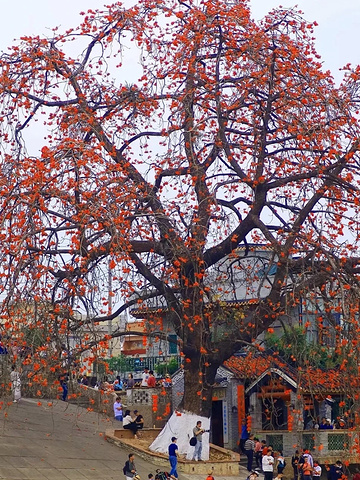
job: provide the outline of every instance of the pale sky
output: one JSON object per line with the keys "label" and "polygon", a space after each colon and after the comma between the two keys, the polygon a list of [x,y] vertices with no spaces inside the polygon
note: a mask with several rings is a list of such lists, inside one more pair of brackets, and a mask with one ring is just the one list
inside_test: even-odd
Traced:
{"label": "pale sky", "polygon": [[[354,65],[360,63],[360,49],[358,48],[360,27],[360,0],[284,0],[251,0],[253,16],[257,19],[262,18],[267,11],[281,4],[285,7],[292,7],[296,5],[303,11],[306,19],[310,21],[316,20],[319,25],[315,31],[317,52],[322,56],[326,69],[330,69],[337,81],[342,77],[337,69],[349,62]],[[0,33],[0,50],[5,50],[12,42],[14,38],[18,38],[23,35],[40,34],[50,34],[49,28],[56,26],[61,26],[61,30],[77,25],[82,18],[78,14],[91,8],[102,8],[105,3],[110,4],[104,0],[62,0],[58,2],[52,2],[48,0],[15,0],[15,2],[0,0],[1,4]],[[125,5],[131,0],[124,0]]]}

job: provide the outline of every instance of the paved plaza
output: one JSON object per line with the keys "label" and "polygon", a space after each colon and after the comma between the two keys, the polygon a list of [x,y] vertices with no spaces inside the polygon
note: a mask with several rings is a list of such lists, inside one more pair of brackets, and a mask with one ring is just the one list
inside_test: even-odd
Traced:
{"label": "paved plaza", "polygon": [[[112,420],[107,419],[103,416],[72,404],[56,401],[49,405],[47,401],[41,400],[39,405],[36,399],[22,399],[20,403],[2,407],[0,429],[0,479],[13,480],[31,479],[36,480],[124,480],[122,469],[130,451],[107,442],[104,438],[104,433],[106,429],[112,428]],[[156,467],[136,456],[135,462],[142,480],[146,480],[150,472],[154,474]],[[179,472],[179,480],[205,480],[206,475],[189,475]],[[215,480],[231,480],[231,478],[217,476]],[[240,477],[231,477],[236,480]]]}

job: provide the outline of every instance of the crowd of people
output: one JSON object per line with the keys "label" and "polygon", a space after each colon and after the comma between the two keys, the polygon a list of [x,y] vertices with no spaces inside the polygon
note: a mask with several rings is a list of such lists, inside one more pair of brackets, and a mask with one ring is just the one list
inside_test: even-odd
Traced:
{"label": "crowd of people", "polygon": [[[97,381],[93,388],[103,390],[108,392],[111,391],[121,391],[131,389],[137,386],[144,388],[153,388],[157,386],[161,386],[167,388],[171,387],[172,383],[171,377],[168,373],[161,380],[157,380],[154,374],[154,371],[144,367],[140,382],[135,380],[133,374],[129,372],[127,379],[122,379],[118,375],[113,382],[112,382],[107,379],[103,381]],[[84,374],[79,381],[79,383],[89,386],[89,380]]]}
{"label": "crowd of people", "polygon": [[[320,480],[323,472],[319,462],[313,458],[309,450],[300,451],[296,450],[294,455],[292,456],[291,463],[293,471],[294,480],[302,479],[303,480]],[[324,468],[326,474],[327,480],[341,480],[345,475],[342,462],[339,460],[332,465],[325,463]]]}
{"label": "crowd of people", "polygon": [[[156,470],[156,475],[151,474],[147,475],[149,480],[178,480],[178,476],[177,467],[179,455],[179,449],[177,443],[177,437],[173,436],[168,447],[168,457],[171,469],[170,472]],[[202,445],[202,437],[204,433],[209,431],[202,428],[202,421],[197,421],[195,426],[193,429],[193,437],[196,441],[194,445],[190,444],[195,447],[192,460],[195,461],[201,461]],[[124,464],[123,472],[126,477],[126,480],[131,480],[129,479],[137,480],[138,477],[134,461],[134,454],[129,454],[129,460]],[[212,470],[208,472],[206,480],[215,480],[213,476]],[[124,413],[131,415],[128,410]],[[137,413],[136,409],[133,414]],[[116,409],[114,405],[114,412]],[[125,422],[126,415],[124,419]]]}
{"label": "crowd of people", "polygon": [[[247,460],[247,469],[249,472],[248,480],[256,480],[261,471],[264,475],[264,480],[280,480],[283,478],[286,465],[286,460],[281,450],[274,451],[271,445],[267,445],[265,440],[260,440],[251,434],[244,440],[244,432],[241,432],[239,442],[240,448],[240,452],[246,456]],[[293,472],[293,480],[320,480],[322,473],[322,468],[317,460],[314,460],[309,450],[296,450],[291,459],[291,465]],[[339,459],[335,464],[331,465],[325,464],[324,468],[326,473],[327,480],[339,480],[344,478],[343,464]],[[253,470],[253,463],[254,459],[256,466]]]}
{"label": "crowd of people", "polygon": [[344,418],[340,418],[332,421],[330,418],[322,417],[321,420],[317,419],[310,419],[307,423],[306,421],[305,430],[315,429],[316,430],[322,430],[345,429],[353,427],[352,421],[349,419],[345,420]]}
{"label": "crowd of people", "polygon": [[[168,457],[171,469],[170,472],[164,472],[156,471],[155,480],[164,480],[169,479],[174,480],[178,480],[177,466],[179,455],[179,449],[177,445],[177,437],[173,436],[170,444],[168,447]],[[124,429],[131,429],[134,433],[134,437],[138,439],[138,430],[142,428],[144,420],[137,410],[134,410],[134,417],[132,417],[130,411],[126,410],[122,420]],[[196,441],[194,445],[193,461],[202,461],[201,457],[202,449],[202,437],[204,433],[209,431],[202,428],[202,421],[197,421],[195,426],[193,429],[193,437]],[[133,463],[133,453],[132,458],[128,460],[124,467],[124,473],[127,478],[134,478],[134,473],[136,470]],[[118,419],[122,408],[119,396],[114,403],[114,411],[115,419]],[[214,480],[211,471],[206,480]],[[149,479],[154,478],[152,474],[149,474]],[[129,461],[131,464],[129,467]]]}
{"label": "crowd of people", "polygon": [[114,411],[114,416],[115,420],[121,422],[124,429],[132,431],[135,439],[140,437],[140,433],[139,431],[143,429],[144,425],[144,420],[143,416],[139,411],[135,409],[132,414],[130,410],[126,409],[124,413],[123,406],[121,402],[121,397],[116,397],[113,407]]}
{"label": "crowd of people", "polygon": [[[124,465],[123,470],[126,480],[140,480],[140,476],[137,472],[135,462],[135,453],[129,453],[129,456]],[[148,480],[176,480],[179,478],[173,473],[164,471],[157,469],[155,473],[155,476],[151,473],[148,474]],[[172,449],[174,452],[177,451],[176,439],[177,438],[173,437],[168,449],[173,445]],[[212,473],[212,470],[210,470],[207,475],[206,480],[215,480]],[[174,453],[175,458],[177,454]],[[176,472],[176,466],[175,469]]]}
{"label": "crowd of people", "polygon": [[[193,435],[192,440],[195,441],[190,441],[190,445],[195,447],[192,456],[192,461],[202,461],[201,455],[202,453],[202,446],[203,434],[209,431],[202,428],[202,423],[199,419],[193,429]],[[177,439],[174,435],[171,439],[171,443],[168,447],[168,451],[169,461],[171,469],[169,473],[169,478],[174,480],[178,480],[177,465],[179,454],[179,450],[176,443]],[[214,480],[212,473],[209,473],[207,480]],[[161,480],[166,480],[164,479],[158,479]]]}

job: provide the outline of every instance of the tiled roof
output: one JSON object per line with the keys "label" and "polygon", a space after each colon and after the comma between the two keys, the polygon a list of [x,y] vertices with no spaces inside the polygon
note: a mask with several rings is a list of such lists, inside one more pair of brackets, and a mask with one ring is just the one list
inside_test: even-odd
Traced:
{"label": "tiled roof", "polygon": [[224,366],[230,370],[236,377],[254,384],[264,378],[264,374],[271,374],[275,373],[282,377],[291,381],[294,385],[305,393],[326,394],[347,393],[351,389],[360,390],[360,383],[358,375],[350,375],[349,372],[342,368],[324,370],[319,368],[309,367],[296,369],[292,367],[275,355],[257,354],[250,353],[245,356],[233,356],[224,362]]}
{"label": "tiled roof", "polygon": [[[258,299],[248,298],[250,299],[235,300],[212,303],[205,304],[205,310],[210,310],[216,308],[220,304],[222,309],[226,308],[233,309],[246,306],[257,305],[260,300]],[[149,316],[154,316],[158,315],[161,316],[165,316],[170,310],[166,307],[147,307],[144,305],[143,307],[136,309],[130,311],[131,315],[136,318],[143,318]]]}

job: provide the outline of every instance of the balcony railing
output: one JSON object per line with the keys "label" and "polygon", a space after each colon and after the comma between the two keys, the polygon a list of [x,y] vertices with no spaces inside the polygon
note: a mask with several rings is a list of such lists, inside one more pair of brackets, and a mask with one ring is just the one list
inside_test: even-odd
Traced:
{"label": "balcony railing", "polygon": [[145,367],[155,372],[159,372],[159,376],[168,371],[167,367],[171,365],[172,368],[176,370],[181,366],[181,357],[178,355],[173,355],[171,356],[153,356],[137,358],[131,357],[121,356],[116,359],[111,359],[111,368],[113,372],[122,377],[127,375],[129,373],[133,373],[135,378],[140,376]]}

